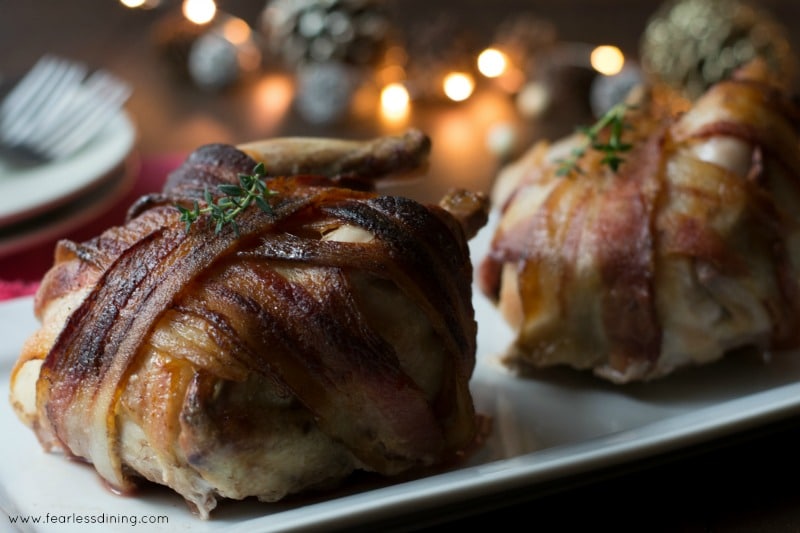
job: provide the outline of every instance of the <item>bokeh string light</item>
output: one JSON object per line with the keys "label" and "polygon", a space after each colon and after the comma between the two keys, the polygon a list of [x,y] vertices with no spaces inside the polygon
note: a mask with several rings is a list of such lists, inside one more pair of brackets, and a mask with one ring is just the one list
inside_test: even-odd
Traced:
{"label": "bokeh string light", "polygon": [[[255,72],[265,64],[270,67],[287,67],[294,80],[294,99],[299,109],[307,111],[309,120],[319,122],[338,120],[347,113],[317,108],[321,106],[355,106],[355,93],[363,100],[359,85],[369,82],[376,88],[371,92],[374,104],[370,106],[385,122],[397,123],[407,120],[413,107],[424,100],[459,106],[490,87],[515,98],[521,118],[534,118],[547,109],[553,99],[548,82],[540,77],[543,65],[554,64],[583,68],[603,76],[613,76],[625,66],[625,56],[618,47],[608,44],[596,46],[558,41],[551,22],[532,16],[520,17],[499,27],[495,42],[482,46],[461,38],[461,29],[449,22],[444,27],[432,17],[425,21],[431,28],[414,28],[414,39],[404,42],[402,33],[390,25],[383,2],[379,0],[338,0],[295,2],[288,0],[268,0],[255,28],[240,18],[221,11],[214,0],[174,0],[180,7],[183,23],[191,29],[181,29],[184,49],[176,60],[185,64],[190,79],[203,88],[219,89],[236,82],[244,73]],[[365,42],[355,38],[364,33],[382,54],[365,61],[356,61]],[[323,62],[311,53],[320,49],[319,42],[335,38],[337,48],[334,54]],[[132,9],[167,5],[166,0],[120,0],[121,4]],[[322,93],[308,86],[323,83]],[[321,94],[336,96],[320,100]],[[309,27],[315,21],[325,26]]]}
{"label": "bokeh string light", "polygon": [[201,25],[211,22],[216,15],[217,7],[214,0],[184,0],[182,6],[182,11],[185,17],[192,22]]}
{"label": "bokeh string light", "polygon": [[390,122],[398,122],[408,117],[409,112],[410,102],[410,96],[408,91],[402,83],[396,82],[387,85],[383,88],[380,94],[381,109],[383,117]]}
{"label": "bokeh string light", "polygon": [[482,51],[477,58],[477,65],[480,73],[489,78],[497,78],[503,75],[509,69],[509,57],[502,51],[491,47]]}
{"label": "bokeh string light", "polygon": [[618,47],[610,45],[602,45],[596,47],[591,51],[590,60],[592,67],[600,73],[604,75],[610,76],[618,74],[624,66],[625,62],[625,58],[623,53]]}
{"label": "bokeh string light", "polygon": [[442,84],[442,89],[445,95],[452,101],[459,102],[467,100],[472,94],[475,88],[475,83],[474,79],[469,73],[454,71],[446,74],[443,79]]}

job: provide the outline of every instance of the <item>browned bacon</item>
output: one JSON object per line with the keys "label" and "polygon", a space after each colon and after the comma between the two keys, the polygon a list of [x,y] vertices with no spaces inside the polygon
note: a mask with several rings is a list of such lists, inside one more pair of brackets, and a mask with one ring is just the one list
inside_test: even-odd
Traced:
{"label": "browned bacon", "polygon": [[767,78],[757,61],[726,82],[719,83],[685,112],[673,113],[645,97],[626,113],[624,140],[634,145],[617,172],[600,163],[602,155],[590,149],[578,162],[584,173],[557,175],[558,162],[583,138],[577,135],[552,145],[543,141],[500,175],[493,196],[501,215],[489,253],[479,268],[483,292],[495,301],[517,333],[506,360],[511,364],[537,367],[564,365],[590,370],[617,383],[665,377],[676,368],[715,361],[734,348],[751,347],[763,350],[799,346],[800,314],[797,297],[800,268],[800,160],[797,129],[800,113],[792,100]]}
{"label": "browned bacon", "polygon": [[[430,142],[416,131],[408,135],[365,143],[287,140],[248,145],[244,150],[222,144],[200,147],[169,178],[163,192],[142,199],[131,209],[128,222],[84,243],[62,242],[35,302],[43,326],[27,344],[12,377],[12,400],[21,418],[33,427],[44,445],[90,462],[112,487],[127,491],[139,476],[172,487],[206,517],[219,497],[276,500],[288,494],[340,481],[357,468],[392,475],[449,461],[471,444],[477,427],[468,384],[474,367],[476,326],[471,300],[472,269],[466,240],[486,221],[487,201],[480,195],[456,192],[438,206],[425,206],[406,198],[381,195],[371,189],[373,180],[393,172],[413,170],[425,161]],[[187,230],[174,204],[190,205],[203,199],[204,189],[223,183],[238,183],[238,174],[251,172],[257,160],[265,160],[272,213],[252,207],[239,215],[236,229],[198,221]],[[269,163],[274,159],[278,170],[304,170],[301,175],[275,175]]]}

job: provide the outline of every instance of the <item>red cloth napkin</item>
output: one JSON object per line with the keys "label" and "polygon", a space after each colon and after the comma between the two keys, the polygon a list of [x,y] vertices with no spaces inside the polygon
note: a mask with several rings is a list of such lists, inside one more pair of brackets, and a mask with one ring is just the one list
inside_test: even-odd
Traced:
{"label": "red cloth napkin", "polygon": [[183,162],[185,155],[171,154],[142,158],[134,184],[129,192],[117,202],[82,226],[51,240],[8,256],[0,258],[0,301],[33,294],[38,287],[39,281],[52,264],[54,248],[59,239],[66,238],[80,242],[95,236],[108,227],[121,224],[130,205],[142,195],[160,190],[168,174]]}

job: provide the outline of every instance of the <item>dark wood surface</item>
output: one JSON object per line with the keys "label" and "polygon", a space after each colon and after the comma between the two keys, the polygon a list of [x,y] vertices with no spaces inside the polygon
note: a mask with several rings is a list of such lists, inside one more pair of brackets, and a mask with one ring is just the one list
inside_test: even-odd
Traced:
{"label": "dark wood surface", "polygon": [[[750,531],[783,532],[800,531],[800,417],[694,449],[547,487],[549,493],[521,491],[494,499],[407,517],[407,521],[377,526],[383,529],[413,529],[424,524],[435,527],[447,522],[457,526],[510,527],[511,523],[530,530],[717,531]],[[360,138],[390,132],[376,120],[360,116],[331,126],[307,123],[287,102],[261,107],[254,96],[260,79],[247,80],[221,92],[206,92],[179,76],[174,66],[157,52],[153,33],[166,10],[131,11],[110,0],[0,0],[0,75],[4,81],[13,80],[44,53],[56,53],[111,70],[132,83],[135,89],[127,108],[138,129],[137,151],[144,157],[187,152],[206,142],[242,142],[274,136],[303,135]],[[424,183],[399,187],[398,191],[425,201],[436,200],[444,189],[454,184],[488,191],[501,161],[486,148],[486,135],[499,116],[520,126],[519,140],[523,145],[536,137],[558,135],[572,130],[586,114],[586,101],[569,100],[545,123],[522,121],[502,97],[491,104],[492,113],[486,117],[479,100],[461,106],[431,105],[415,107],[410,124],[431,133],[434,145],[430,175]],[[489,39],[493,28],[513,15],[531,12],[555,22],[562,40],[617,45],[630,54],[637,52],[641,31],[660,3],[636,0],[450,1],[399,1],[397,24],[412,31],[419,19],[449,10],[480,39]],[[758,3],[773,11],[788,27],[793,40],[800,36],[800,4],[795,0],[773,0]],[[221,8],[253,24],[265,5],[264,1],[219,1]],[[273,81],[279,83],[285,73],[275,72]]]}

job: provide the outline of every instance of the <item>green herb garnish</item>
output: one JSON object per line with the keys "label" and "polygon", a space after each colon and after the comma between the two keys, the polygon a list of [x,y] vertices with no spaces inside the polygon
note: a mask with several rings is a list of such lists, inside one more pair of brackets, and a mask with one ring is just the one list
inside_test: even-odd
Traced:
{"label": "green herb garnish", "polygon": [[180,220],[185,223],[187,233],[192,224],[203,215],[208,215],[215,225],[215,233],[219,233],[226,224],[230,224],[238,236],[239,229],[235,218],[254,203],[263,211],[272,214],[272,208],[265,198],[277,194],[268,188],[264,180],[265,170],[263,163],[258,163],[254,168],[252,174],[239,174],[239,185],[231,184],[224,184],[218,185],[217,189],[222,195],[215,201],[207,187],[204,193],[205,206],[201,207],[196,199],[192,209],[178,205],[174,206],[180,211]]}
{"label": "green herb garnish", "polygon": [[[586,136],[586,141],[571,151],[570,157],[559,161],[559,167],[556,173],[559,176],[566,176],[574,172],[583,174],[583,169],[579,166],[578,161],[590,148],[605,153],[600,163],[608,165],[615,173],[624,160],[620,154],[631,149],[632,145],[621,142],[623,130],[627,127],[624,121],[625,112],[633,106],[623,102],[615,105],[611,108],[591,127],[582,127],[577,129]],[[604,143],[599,140],[600,134],[606,129],[610,130],[608,141]]]}

